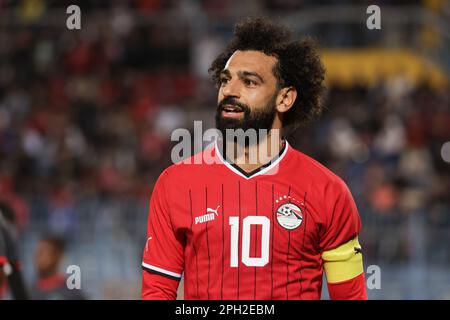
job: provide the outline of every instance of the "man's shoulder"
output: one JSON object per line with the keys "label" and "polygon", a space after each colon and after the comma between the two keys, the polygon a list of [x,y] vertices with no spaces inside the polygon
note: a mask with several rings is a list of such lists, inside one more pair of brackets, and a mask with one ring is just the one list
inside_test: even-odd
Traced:
{"label": "man's shoulder", "polygon": [[213,146],[205,148],[203,151],[172,164],[162,171],[160,177],[164,177],[167,179],[198,178],[209,168],[213,165],[218,163],[217,162],[215,154],[215,150]]}
{"label": "man's shoulder", "polygon": [[301,175],[306,176],[310,179],[316,184],[320,184],[326,186],[330,185],[334,185],[338,187],[347,188],[344,180],[331,170],[317,160],[306,154],[296,149],[292,148],[295,161],[298,163],[298,167],[302,169],[298,171]]}

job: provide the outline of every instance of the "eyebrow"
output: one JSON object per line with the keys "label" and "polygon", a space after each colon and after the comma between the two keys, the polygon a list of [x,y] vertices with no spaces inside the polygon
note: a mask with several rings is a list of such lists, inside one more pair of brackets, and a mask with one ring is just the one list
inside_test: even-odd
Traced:
{"label": "eyebrow", "polygon": [[238,74],[240,77],[254,77],[258,78],[261,83],[264,83],[264,81],[263,79],[258,73],[245,71],[239,71]]}
{"label": "eyebrow", "polygon": [[220,72],[220,76],[225,75],[226,76],[230,76],[231,75],[229,70],[223,70]]}
{"label": "eyebrow", "polygon": [[[239,71],[238,74],[238,76],[242,78],[245,77],[254,77],[258,78],[258,80],[262,83],[264,83],[265,82],[261,76],[257,73],[248,71]],[[231,74],[229,70],[222,70],[220,74],[221,75],[230,76]]]}

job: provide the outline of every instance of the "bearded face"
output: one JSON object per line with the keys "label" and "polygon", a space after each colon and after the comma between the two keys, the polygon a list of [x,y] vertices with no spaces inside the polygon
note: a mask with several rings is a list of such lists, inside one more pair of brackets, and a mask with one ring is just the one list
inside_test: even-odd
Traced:
{"label": "bearded face", "polygon": [[266,105],[263,106],[251,107],[246,104],[239,102],[235,97],[226,97],[219,102],[217,109],[215,118],[216,122],[216,127],[222,134],[225,138],[227,129],[233,129],[231,130],[241,129],[245,131],[249,129],[253,129],[257,132],[262,129],[266,130],[270,130],[274,120],[276,112],[275,103],[276,99],[276,95],[273,95]]}

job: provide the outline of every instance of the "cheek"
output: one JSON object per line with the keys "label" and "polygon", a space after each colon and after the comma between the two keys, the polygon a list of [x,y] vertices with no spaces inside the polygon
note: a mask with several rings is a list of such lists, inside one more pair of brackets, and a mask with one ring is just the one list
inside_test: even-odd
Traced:
{"label": "cheek", "polygon": [[222,93],[222,91],[223,90],[219,89],[217,99],[217,103],[221,103],[220,102],[223,98],[224,97]]}
{"label": "cheek", "polygon": [[272,95],[268,94],[266,90],[249,90],[245,96],[246,103],[251,107],[254,108],[261,108],[265,107],[270,100],[272,96]]}

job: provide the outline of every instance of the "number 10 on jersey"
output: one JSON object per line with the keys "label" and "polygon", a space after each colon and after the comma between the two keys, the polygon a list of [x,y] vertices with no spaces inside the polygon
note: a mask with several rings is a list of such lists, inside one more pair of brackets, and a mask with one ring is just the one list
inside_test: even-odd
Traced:
{"label": "number 10 on jersey", "polygon": [[[253,267],[264,267],[269,261],[270,224],[270,219],[264,216],[248,216],[242,220],[242,233],[241,260],[246,266]],[[230,240],[231,244],[230,257],[230,267],[238,267],[238,255],[240,224],[240,220],[238,216],[229,216],[229,222],[231,235]],[[261,257],[250,257],[250,232],[252,224],[256,226],[260,225],[262,231],[260,241],[261,253]]]}

